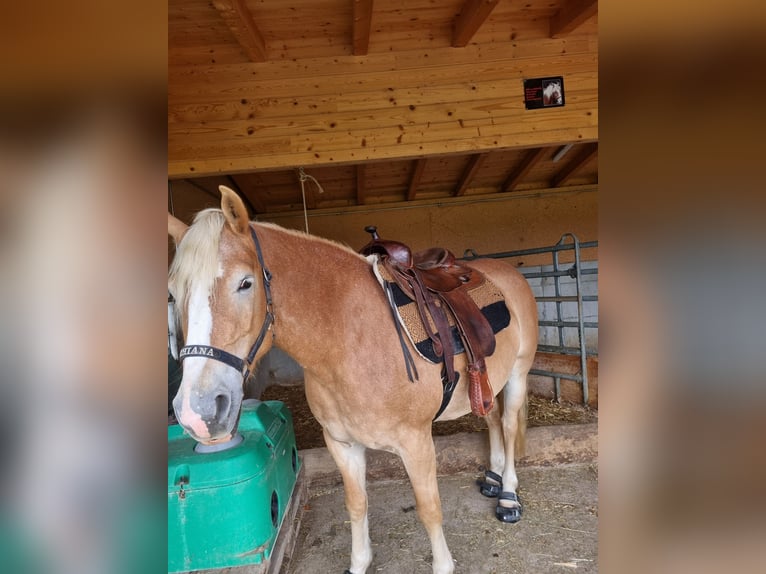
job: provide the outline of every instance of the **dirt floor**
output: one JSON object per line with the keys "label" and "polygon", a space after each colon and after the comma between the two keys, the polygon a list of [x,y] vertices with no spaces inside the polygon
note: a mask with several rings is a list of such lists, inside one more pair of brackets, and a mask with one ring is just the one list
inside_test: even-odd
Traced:
{"label": "dirt floor", "polygon": [[[298,450],[325,446],[320,426],[311,413],[306,401],[303,385],[299,386],[273,386],[266,389],[260,400],[279,400],[284,402],[292,412]],[[598,411],[583,405],[559,404],[547,399],[529,396],[528,423],[529,427],[563,424],[581,424],[598,422]],[[463,432],[473,432],[487,429],[484,419],[468,414],[455,420],[433,423],[433,436],[443,436]]]}
{"label": "dirt floor", "polygon": [[[484,420],[469,414],[453,421],[434,424],[438,479],[444,517],[445,535],[459,574],[529,574],[576,571],[588,574],[598,573],[598,500],[597,411],[580,405],[560,404],[531,395],[528,412],[530,431],[527,435],[527,454],[517,465],[520,483],[518,492],[525,509],[520,523],[504,524],[494,518],[495,499],[482,497],[475,482],[489,459]],[[270,563],[217,570],[214,574],[286,574],[342,573],[349,565],[350,532],[342,485],[336,465],[325,448],[320,427],[307,407],[303,386],[269,387],[260,399],[284,401],[292,412],[302,467],[291,511],[282,528],[280,548]],[[412,488],[399,458],[383,451],[368,451],[367,462],[370,532],[373,548],[373,562],[367,574],[431,573],[432,556],[429,540],[417,516]]]}
{"label": "dirt floor", "polygon": [[[475,483],[486,455],[486,433],[465,433],[436,437],[437,471],[443,514],[445,536],[459,574],[531,574],[576,571],[591,574],[598,572],[598,488],[597,429],[595,424],[537,426],[528,433],[527,455],[517,465],[520,483],[518,492],[524,506],[523,520],[516,524],[503,524],[493,517],[496,500],[482,497]],[[348,567],[350,548],[350,529],[340,475],[326,447],[301,451],[302,466],[291,505],[287,513],[271,560],[261,564],[200,572],[199,574],[340,574]],[[427,535],[418,518],[412,489],[402,464],[395,455],[379,451],[368,451],[369,522],[373,561],[366,574],[427,574],[431,572],[432,554]]]}
{"label": "dirt floor", "polygon": [[[465,574],[517,574],[576,571],[584,574],[597,572],[598,522],[596,464],[581,464],[519,469],[520,491],[525,508],[522,520],[516,524],[503,524],[494,518],[495,501],[481,496],[474,484],[475,474],[465,473],[438,478],[443,503],[445,535],[458,572]],[[413,493],[407,480],[373,482],[368,486],[373,562],[367,573],[430,573],[432,558],[429,540],[415,510]],[[342,573],[348,566],[350,547],[350,530],[341,486],[316,491],[303,508],[295,550],[282,564],[281,574]]]}

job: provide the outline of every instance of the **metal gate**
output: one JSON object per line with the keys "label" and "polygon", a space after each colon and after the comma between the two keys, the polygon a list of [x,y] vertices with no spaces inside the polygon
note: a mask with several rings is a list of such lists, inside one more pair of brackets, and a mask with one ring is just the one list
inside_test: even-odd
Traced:
{"label": "metal gate", "polygon": [[[540,270],[530,269],[518,269],[528,281],[539,279],[553,281],[553,295],[544,295],[536,296],[539,312],[539,305],[553,304],[555,311],[553,319],[539,319],[541,329],[554,328],[557,335],[552,345],[548,337],[541,337],[547,343],[538,345],[538,352],[557,353],[567,355],[580,355],[580,372],[575,374],[533,369],[529,373],[553,378],[556,401],[560,401],[561,396],[560,385],[561,379],[573,380],[581,384],[584,405],[589,403],[587,356],[598,356],[598,349],[586,349],[586,329],[596,330],[597,336],[598,321],[586,321],[584,315],[584,303],[591,302],[598,303],[598,294],[587,295],[583,293],[583,276],[598,275],[597,259],[593,261],[595,266],[584,269],[580,254],[582,249],[597,247],[599,241],[580,242],[573,233],[565,233],[557,243],[552,246],[480,255],[472,249],[467,249],[463,255],[463,259],[470,260],[482,257],[502,259],[550,253],[552,258],[550,269],[545,269],[542,265]],[[562,313],[562,305],[567,303],[576,303],[576,320],[566,319]],[[564,295],[561,280],[565,277],[574,279],[574,295]],[[565,329],[576,328],[577,340],[576,345],[566,344]],[[572,264],[561,264],[559,256],[562,251],[574,251],[574,260]]]}

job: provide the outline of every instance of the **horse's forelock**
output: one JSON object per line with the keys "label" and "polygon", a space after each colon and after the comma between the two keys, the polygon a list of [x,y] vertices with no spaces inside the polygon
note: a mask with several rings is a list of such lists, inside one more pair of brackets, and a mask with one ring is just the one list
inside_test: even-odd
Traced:
{"label": "horse's forelock", "polygon": [[192,224],[177,247],[175,256],[169,271],[169,284],[176,302],[179,321],[187,311],[191,287],[193,283],[211,292],[218,270],[218,261],[219,241],[225,218],[220,209],[206,209],[197,214]]}

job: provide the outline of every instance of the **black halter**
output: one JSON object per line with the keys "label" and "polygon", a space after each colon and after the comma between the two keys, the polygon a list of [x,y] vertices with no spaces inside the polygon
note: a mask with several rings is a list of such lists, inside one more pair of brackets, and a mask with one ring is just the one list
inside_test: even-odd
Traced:
{"label": "black halter", "polygon": [[181,361],[189,357],[202,357],[216,360],[224,363],[234,368],[243,375],[243,379],[247,381],[255,355],[263,343],[266,335],[274,322],[274,317],[272,305],[272,297],[270,285],[272,276],[264,263],[261,247],[254,228],[251,224],[250,229],[255,246],[257,257],[262,270],[262,276],[266,302],[266,315],[258,336],[250,351],[245,359],[240,358],[224,350],[205,345],[187,345],[181,348],[178,356]]}

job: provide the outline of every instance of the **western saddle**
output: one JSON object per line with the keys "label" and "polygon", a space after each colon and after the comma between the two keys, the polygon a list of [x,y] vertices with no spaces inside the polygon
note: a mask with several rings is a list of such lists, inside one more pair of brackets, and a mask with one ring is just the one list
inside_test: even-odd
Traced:
{"label": "western saddle", "polygon": [[[415,303],[426,333],[433,344],[434,353],[442,359],[445,396],[437,417],[446,407],[459,377],[453,366],[455,350],[447,310],[451,314],[467,355],[470,400],[472,413],[484,417],[493,407],[494,395],[488,379],[485,358],[495,351],[495,338],[491,326],[468,292],[486,280],[478,270],[457,263],[453,253],[443,248],[431,248],[413,254],[408,246],[400,242],[380,239],[375,226],[368,226],[364,230],[372,235],[372,240],[359,251],[364,255],[377,254],[380,262],[402,291]],[[400,337],[406,361],[412,361],[401,333]]]}

